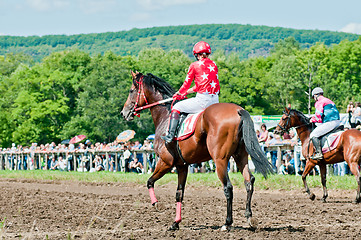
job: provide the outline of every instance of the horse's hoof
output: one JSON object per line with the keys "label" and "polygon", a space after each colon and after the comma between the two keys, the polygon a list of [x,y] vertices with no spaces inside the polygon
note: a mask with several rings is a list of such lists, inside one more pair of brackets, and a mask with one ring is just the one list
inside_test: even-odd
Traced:
{"label": "horse's hoof", "polygon": [[323,198],[321,199],[323,203],[326,203],[326,198]]}
{"label": "horse's hoof", "polygon": [[251,229],[257,229],[258,227],[259,222],[256,218],[252,217],[251,217],[247,219],[247,221]]}
{"label": "horse's hoof", "polygon": [[231,226],[229,225],[223,225],[220,230],[223,232],[227,231],[227,232],[231,230]]}
{"label": "horse's hoof", "polygon": [[312,201],[315,200],[315,196],[316,197],[314,193],[313,192],[310,196],[310,198]]}
{"label": "horse's hoof", "polygon": [[174,222],[170,228],[167,230],[172,231],[180,230],[179,229],[179,223],[175,222]]}

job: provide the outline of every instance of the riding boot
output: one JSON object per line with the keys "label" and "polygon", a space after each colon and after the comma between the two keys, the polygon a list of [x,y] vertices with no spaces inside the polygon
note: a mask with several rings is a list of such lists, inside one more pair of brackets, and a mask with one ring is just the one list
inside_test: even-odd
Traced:
{"label": "riding boot", "polygon": [[314,137],[311,139],[315,149],[315,151],[313,155],[310,157],[314,160],[319,160],[323,159],[323,155],[322,152],[320,139],[318,137]]}
{"label": "riding boot", "polygon": [[168,143],[172,142],[173,139],[175,134],[180,117],[180,113],[175,111],[171,113],[170,118],[168,133],[166,136],[161,136],[162,139],[165,140],[166,143]]}

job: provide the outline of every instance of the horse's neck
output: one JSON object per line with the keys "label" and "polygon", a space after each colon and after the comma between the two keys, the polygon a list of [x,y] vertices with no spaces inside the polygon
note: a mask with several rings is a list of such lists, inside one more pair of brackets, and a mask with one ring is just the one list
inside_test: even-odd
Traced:
{"label": "horse's neck", "polygon": [[152,117],[155,127],[156,131],[158,128],[162,128],[163,126],[167,127],[169,112],[166,107],[157,105],[159,106],[155,106],[150,109]]}
{"label": "horse's neck", "polygon": [[[150,108],[150,110],[155,127],[156,131],[159,128],[167,127],[168,122],[169,112],[167,108],[162,103],[161,105],[157,105]],[[148,98],[149,104],[151,104],[162,100],[164,99],[157,94],[149,97]]]}
{"label": "horse's neck", "polygon": [[309,141],[311,130],[307,127],[309,126],[305,126],[301,127],[296,129],[298,130],[296,130],[299,137],[301,141],[302,145],[304,145],[304,143],[308,143]]}

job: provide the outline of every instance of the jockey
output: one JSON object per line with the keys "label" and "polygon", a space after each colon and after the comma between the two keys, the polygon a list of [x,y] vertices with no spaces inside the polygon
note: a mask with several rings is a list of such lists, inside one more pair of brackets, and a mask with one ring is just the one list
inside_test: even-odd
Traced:
{"label": "jockey", "polygon": [[[183,100],[187,94],[196,92],[197,93],[195,97],[180,101],[174,105],[171,111],[170,117],[168,135],[160,137],[167,142],[165,143],[169,143],[173,140],[181,112],[190,113],[195,113],[200,112],[212,104],[219,102],[218,93],[219,95],[220,87],[218,77],[218,69],[214,61],[208,58],[211,53],[211,48],[209,44],[203,41],[200,41],[193,46],[193,53],[197,60],[190,65],[186,78],[183,84],[173,97],[176,100]],[[194,79],[195,85],[194,87],[190,88],[190,87]]]}
{"label": "jockey", "polygon": [[310,135],[312,141],[315,148],[315,153],[311,158],[315,160],[319,160],[323,158],[320,139],[318,138],[334,129],[339,126],[341,122],[339,112],[334,102],[327,98],[323,96],[323,91],[321,87],[317,87],[312,90],[312,97],[316,100],[315,105],[316,111],[314,117],[313,115],[309,122],[318,123],[322,123],[314,129]]}

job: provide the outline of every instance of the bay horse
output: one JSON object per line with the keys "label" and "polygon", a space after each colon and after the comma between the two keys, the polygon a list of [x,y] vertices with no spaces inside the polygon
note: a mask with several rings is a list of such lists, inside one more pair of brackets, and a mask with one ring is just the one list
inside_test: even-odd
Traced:
{"label": "bay horse", "polygon": [[245,216],[251,228],[256,227],[257,221],[252,217],[251,204],[255,178],[251,173],[248,166],[248,153],[250,154],[256,169],[266,177],[272,171],[272,167],[259,146],[253,123],[248,112],[236,104],[226,103],[219,103],[209,106],[199,117],[193,135],[181,141],[174,141],[166,145],[160,137],[166,133],[171,107],[171,103],[164,103],[166,99],[171,98],[175,92],[168,82],[149,73],[145,75],[132,72],[132,83],[128,97],[121,112],[122,116],[128,121],[133,120],[135,115],[145,108],[149,106],[155,127],[154,151],[159,158],[154,171],[147,183],[152,205],[157,206],[158,201],[154,192],[154,184],[175,166],[177,170],[178,180],[176,195],[177,208],[175,220],[169,230],[178,230],[181,219],[181,210],[189,164],[199,163],[213,159],[216,165],[216,172],[222,184],[227,201],[227,212],[226,223],[222,226],[221,230],[229,230],[233,222],[232,212],[233,188],[228,175],[227,168],[230,157],[233,157],[244,178],[247,194],[247,198]]}
{"label": "bay horse", "polygon": [[286,108],[275,130],[275,134],[281,134],[288,130],[292,127],[296,128],[297,133],[302,143],[302,154],[306,160],[306,165],[302,177],[305,189],[311,200],[315,200],[315,195],[310,190],[307,184],[306,178],[310,171],[317,165],[320,167],[320,172],[323,189],[323,194],[322,201],[325,202],[328,195],[326,184],[326,164],[332,164],[346,161],[349,166],[351,171],[356,178],[358,185],[355,203],[359,203],[361,201],[360,196],[361,177],[359,167],[361,160],[361,131],[354,129],[349,129],[341,134],[339,143],[336,148],[328,152],[324,153],[324,159],[319,161],[311,159],[311,155],[310,150],[314,151],[312,141],[310,143],[310,134],[313,130],[313,126],[310,122],[310,119],[301,112],[290,108]]}

